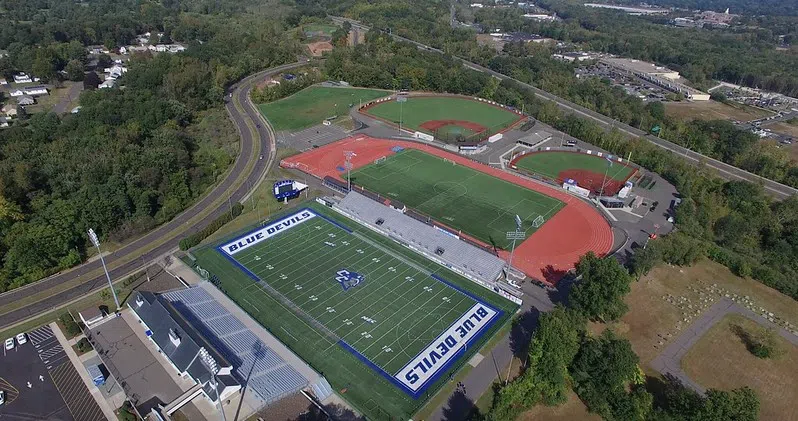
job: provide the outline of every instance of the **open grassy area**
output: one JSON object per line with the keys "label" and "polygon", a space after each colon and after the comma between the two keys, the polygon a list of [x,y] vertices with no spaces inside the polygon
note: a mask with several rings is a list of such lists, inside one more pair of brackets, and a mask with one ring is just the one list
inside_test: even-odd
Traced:
{"label": "open grassy area", "polygon": [[437,120],[458,120],[472,122],[486,127],[491,134],[497,132],[519,120],[519,116],[511,111],[479,101],[463,97],[451,96],[409,96],[406,102],[387,101],[366,109],[367,114],[398,124],[401,116],[403,126],[412,130],[430,132],[421,128],[422,123]]}
{"label": "open grassy area", "polygon": [[331,24],[327,24],[315,23],[313,24],[307,24],[302,26],[302,29],[306,36],[312,37],[313,36],[319,36],[330,37],[333,33],[338,27]]}
{"label": "open grassy area", "polygon": [[600,421],[602,418],[596,414],[589,413],[586,407],[575,393],[571,391],[566,402],[560,406],[550,407],[539,405],[528,411],[523,413],[518,419],[518,421],[570,421],[574,420],[587,421]]}
{"label": "open grassy area", "polygon": [[[692,266],[683,268],[661,264],[639,281],[631,284],[631,292],[625,299],[630,311],[618,322],[609,326],[629,339],[636,353],[640,356],[641,366],[650,373],[655,373],[647,366],[674,337],[681,333],[689,322],[684,322],[685,317],[692,322],[711,303],[702,303],[702,298],[718,299],[719,295],[708,292],[704,288],[714,284],[732,294],[749,297],[758,305],[794,324],[798,323],[798,303],[781,293],[756,281],[738,277],[722,265],[706,260]],[[668,295],[684,302],[674,305],[666,299]]]}
{"label": "open grassy area", "polygon": [[585,170],[604,175],[606,171],[607,178],[619,181],[625,181],[632,173],[634,169],[615,162],[610,167],[607,160],[601,157],[582,153],[564,152],[555,152],[554,151],[533,153],[525,156],[516,163],[517,167],[539,174],[552,179],[557,179],[560,172],[568,170]]}
{"label": "open grassy area", "polygon": [[293,95],[274,102],[258,105],[260,112],[266,117],[276,130],[298,131],[322,123],[324,119],[335,116],[341,116],[347,114],[351,106],[386,96],[390,92],[381,90],[354,88],[311,86]]}
{"label": "open grassy area", "polygon": [[731,103],[727,104],[715,101],[700,101],[690,102],[684,101],[682,102],[669,102],[665,104],[666,115],[677,119],[687,121],[696,120],[729,120],[748,121],[772,115],[774,114],[766,110],[752,107],[742,104]]}
{"label": "open grassy area", "polygon": [[362,167],[352,173],[352,180],[355,184],[399,201],[455,229],[460,230],[485,242],[507,249],[510,243],[506,238],[506,232],[515,230],[514,216],[519,214],[523,223],[522,227],[529,235],[538,229],[532,225],[534,219],[542,214],[546,222],[565,205],[560,201],[462,165],[456,165],[451,162],[415,149],[408,149],[386,158],[385,162]]}
{"label": "open grassy area", "polygon": [[[372,419],[408,418],[506,322],[516,308],[514,304],[424,258],[314,202],[305,202],[308,208],[297,215],[298,209],[273,217],[271,225],[285,215],[306,218],[262,241],[238,243],[238,237],[253,238],[241,232],[217,243],[226,253],[208,245],[193,251],[199,265],[218,277],[222,287],[230,297],[281,340],[327,377],[341,396]],[[429,346],[438,344],[438,338],[471,313],[483,316],[467,348],[462,347],[468,336],[450,348],[449,364],[429,367],[428,381],[422,375],[417,387],[407,369],[415,367],[415,354],[426,355]],[[486,317],[481,309],[487,304],[500,312]]]}
{"label": "open grassy area", "polygon": [[783,421],[798,420],[798,348],[778,335],[773,335],[780,355],[770,359],[761,359],[750,353],[735,330],[740,328],[752,335],[764,329],[761,325],[741,315],[728,315],[709,330],[687,353],[682,360],[682,367],[689,376],[704,387],[726,390],[746,386],[751,387],[757,394],[761,402],[759,420]]}

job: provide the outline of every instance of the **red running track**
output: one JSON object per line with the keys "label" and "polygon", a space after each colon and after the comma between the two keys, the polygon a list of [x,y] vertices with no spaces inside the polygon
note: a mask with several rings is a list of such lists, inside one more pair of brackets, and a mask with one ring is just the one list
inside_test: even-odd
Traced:
{"label": "red running track", "polygon": [[[342,179],[340,169],[344,163],[343,151],[352,151],[357,155],[352,158],[353,169],[372,164],[375,159],[393,154],[391,149],[396,146],[417,149],[455,162],[560,200],[567,204],[531,236],[516,248],[513,265],[531,277],[551,284],[555,283],[574,267],[580,257],[591,250],[599,256],[605,256],[612,249],[613,237],[611,227],[594,207],[562,191],[483,164],[472,161],[466,158],[428,145],[407,141],[380,139],[357,135],[285,159],[280,163],[283,167],[296,168],[319,178],[330,176]],[[498,253],[505,259],[509,256],[509,252],[503,250]]]}

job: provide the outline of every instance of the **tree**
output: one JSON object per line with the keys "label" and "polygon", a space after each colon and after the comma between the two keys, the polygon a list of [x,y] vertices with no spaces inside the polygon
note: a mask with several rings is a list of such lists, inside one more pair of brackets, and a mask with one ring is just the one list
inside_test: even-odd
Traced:
{"label": "tree", "polygon": [[85,74],[83,81],[84,90],[96,90],[101,83],[98,74],[92,71]]}
{"label": "tree", "polygon": [[82,62],[78,60],[71,60],[66,64],[65,70],[67,74],[67,78],[72,81],[82,81],[84,78],[84,66]]}
{"label": "tree", "polygon": [[618,319],[627,311],[627,307],[622,298],[630,291],[631,276],[616,259],[610,257],[603,259],[597,257],[592,251],[580,258],[576,266],[576,272],[582,279],[574,288],[570,294],[569,301],[574,308],[580,311],[589,319],[606,321]]}
{"label": "tree", "polygon": [[563,403],[567,398],[570,379],[568,368],[579,349],[585,326],[585,320],[579,313],[564,307],[558,306],[551,312],[541,316],[539,325],[530,344],[527,367],[524,373],[497,393],[490,414],[490,419],[496,421],[513,420],[523,411],[539,403],[551,406]]}

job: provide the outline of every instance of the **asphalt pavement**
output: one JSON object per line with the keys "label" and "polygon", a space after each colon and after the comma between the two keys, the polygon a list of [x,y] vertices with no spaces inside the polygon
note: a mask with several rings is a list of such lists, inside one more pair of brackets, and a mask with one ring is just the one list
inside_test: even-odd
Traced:
{"label": "asphalt pavement", "polygon": [[[123,246],[105,257],[112,279],[119,279],[144,267],[145,262],[150,262],[176,249],[181,238],[200,230],[230,208],[227,200],[219,204],[202,219],[189,227],[184,226],[200,214],[205,212],[231,188],[248,166],[255,162],[245,180],[229,197],[230,202],[243,201],[265,175],[272,164],[275,152],[273,130],[249,101],[249,93],[255,83],[269,75],[305,65],[308,62],[298,62],[272,68],[250,76],[232,86],[228,91],[240,101],[245,112],[240,112],[233,104],[232,97],[227,101],[226,107],[241,136],[239,155],[223,180],[198,202],[175,218],[143,236]],[[107,283],[104,274],[89,278],[88,274],[101,268],[100,261],[94,260],[67,271],[28,285],[0,294],[0,308],[16,301],[77,279],[86,278],[78,285],[21,308],[0,315],[0,328],[8,327],[51,310],[69,301],[103,288]],[[140,249],[165,238],[169,240],[144,253]],[[261,140],[259,150],[255,150],[255,142],[250,127],[255,128]],[[124,259],[126,263],[119,264]]]}

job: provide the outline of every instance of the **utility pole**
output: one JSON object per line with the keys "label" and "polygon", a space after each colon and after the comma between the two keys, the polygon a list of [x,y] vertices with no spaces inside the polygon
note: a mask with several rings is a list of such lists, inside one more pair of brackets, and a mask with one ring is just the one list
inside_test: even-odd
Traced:
{"label": "utility pole", "polygon": [[88,235],[90,239],[93,244],[97,249],[104,271],[116,305],[116,310],[119,310],[120,306],[117,296],[115,291],[103,257],[102,252],[100,248],[100,243],[98,237],[93,229],[90,228],[88,231]]}
{"label": "utility pole", "polygon": [[150,278],[148,270],[148,265],[146,265],[146,263],[144,259],[144,255],[141,256],[142,262],[143,266],[144,264],[147,280],[149,282],[150,282]]}

